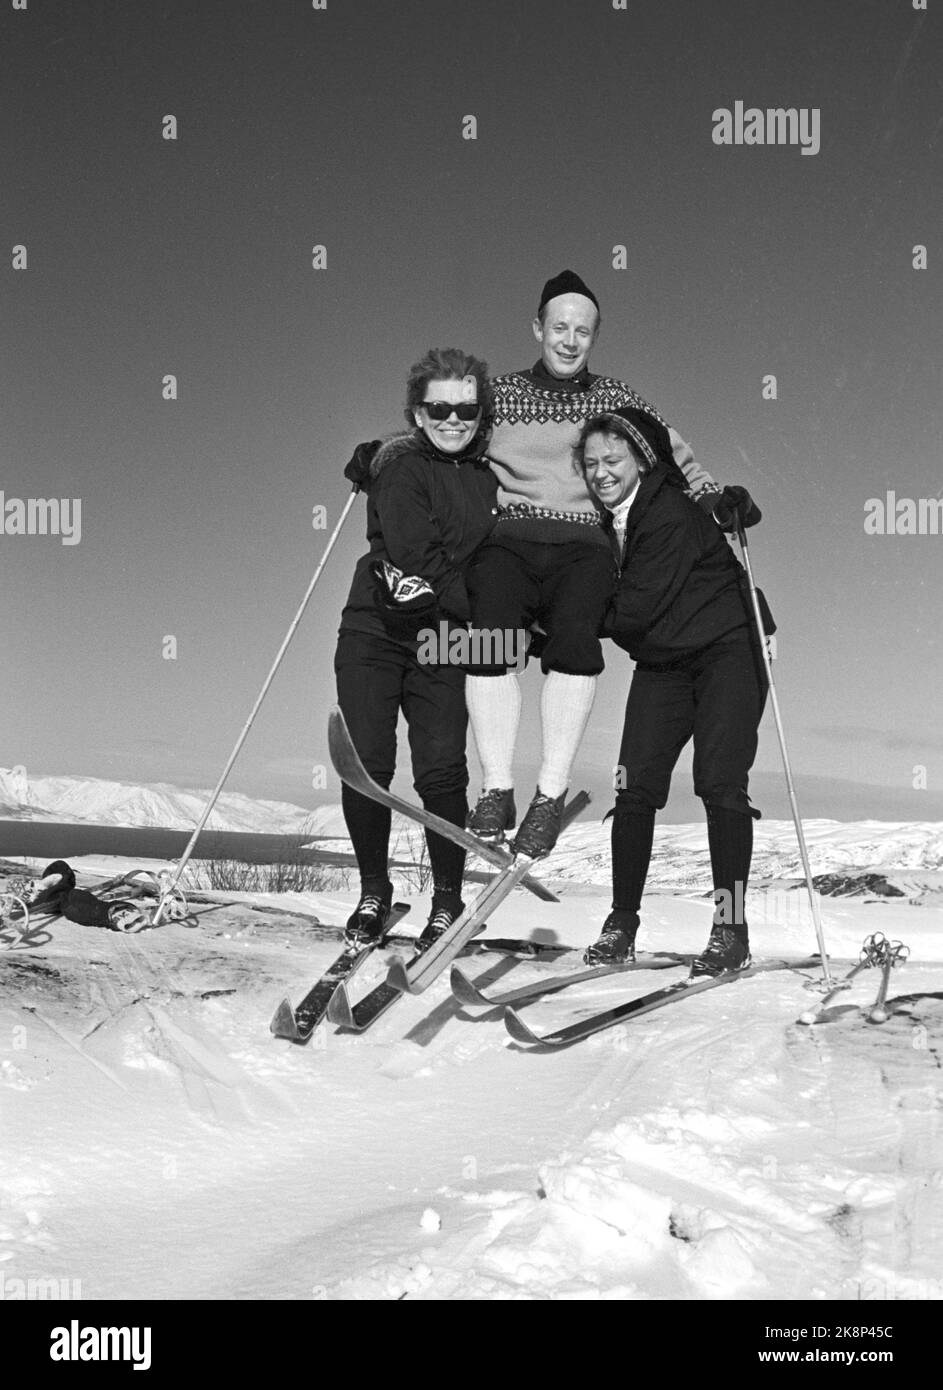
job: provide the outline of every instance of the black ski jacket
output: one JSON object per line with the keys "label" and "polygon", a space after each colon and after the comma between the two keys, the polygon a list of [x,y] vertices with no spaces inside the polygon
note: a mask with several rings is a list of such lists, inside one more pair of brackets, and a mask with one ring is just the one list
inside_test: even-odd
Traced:
{"label": "black ski jacket", "polygon": [[[659,459],[643,479],[628,515],[625,541],[620,557],[620,581],[604,622],[603,632],[642,664],[665,664],[697,651],[752,621],[745,572],[715,522],[685,496],[673,472]],[[767,632],[775,629],[764,600],[761,605]],[[614,549],[618,549],[610,515],[607,521]]]}
{"label": "black ski jacket", "polygon": [[487,434],[477,438],[461,455],[446,455],[437,450],[420,430],[384,444],[371,465],[372,478],[367,499],[367,537],[371,550],[357,562],[352,586],[342,615],[340,630],[401,637],[403,633],[389,627],[379,606],[371,564],[384,557],[407,575],[419,575],[433,587],[439,613],[429,616],[423,625],[432,626],[442,616],[464,625],[472,617],[463,575],[472,556],[495,526],[497,482],[485,455]]}

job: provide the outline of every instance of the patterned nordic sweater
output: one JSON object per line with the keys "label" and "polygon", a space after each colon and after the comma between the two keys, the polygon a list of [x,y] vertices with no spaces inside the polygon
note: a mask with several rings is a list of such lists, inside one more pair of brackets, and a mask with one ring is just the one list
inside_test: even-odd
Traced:
{"label": "patterned nordic sweater", "polygon": [[655,410],[623,382],[583,371],[570,381],[553,378],[539,361],[531,370],[509,373],[494,380],[495,411],[494,428],[487,454],[498,481],[499,526],[496,536],[559,542],[575,540],[605,542],[605,536],[597,528],[601,513],[573,463],[573,451],[583,422],[592,415],[630,405],[641,410],[668,429],[675,461],[683,474],[688,494],[712,513],[718,487],[710,476],[696,461],[692,450]]}

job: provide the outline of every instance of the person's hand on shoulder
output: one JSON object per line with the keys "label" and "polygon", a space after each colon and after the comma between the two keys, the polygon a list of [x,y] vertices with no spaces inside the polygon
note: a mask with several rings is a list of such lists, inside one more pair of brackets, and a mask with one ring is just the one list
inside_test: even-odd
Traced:
{"label": "person's hand on shoulder", "polygon": [[344,476],[362,491],[367,492],[371,483],[370,467],[383,441],[373,440],[358,444],[344,470]]}

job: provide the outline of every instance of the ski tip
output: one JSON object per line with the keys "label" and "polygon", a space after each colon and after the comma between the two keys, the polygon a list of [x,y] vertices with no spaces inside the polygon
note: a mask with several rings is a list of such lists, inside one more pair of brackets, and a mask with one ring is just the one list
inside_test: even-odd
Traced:
{"label": "ski tip", "polygon": [[544,1040],[534,1033],[523,1021],[512,1006],[507,1006],[504,1012],[504,1020],[507,1031],[515,1041],[531,1046],[542,1044]]}
{"label": "ski tip", "polygon": [[522,886],[526,888],[543,901],[548,902],[559,903],[559,896],[550,889],[538,879],[533,878],[529,873],[522,881]]}
{"label": "ski tip", "polygon": [[488,1002],[473,983],[465,977],[459,966],[453,963],[450,973],[450,986],[453,997],[462,1004],[468,1006],[487,1006]]}
{"label": "ski tip", "polygon": [[334,992],[327,1006],[326,1017],[329,1022],[339,1027],[350,1027],[353,1023],[353,1013],[345,985],[341,983]]}
{"label": "ski tip", "polygon": [[400,992],[410,992],[411,987],[409,978],[402,960],[396,959],[391,962],[385,982]]}
{"label": "ski tip", "polygon": [[300,1041],[301,1034],[298,1028],[293,1009],[287,997],[279,1006],[270,1023],[270,1031],[277,1037],[292,1041]]}

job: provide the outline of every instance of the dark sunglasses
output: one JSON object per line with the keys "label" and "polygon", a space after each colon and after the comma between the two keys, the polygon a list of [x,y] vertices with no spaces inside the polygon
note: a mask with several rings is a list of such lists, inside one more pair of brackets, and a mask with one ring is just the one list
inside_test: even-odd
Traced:
{"label": "dark sunglasses", "polygon": [[454,412],[460,421],[469,422],[476,419],[481,410],[481,405],[477,403],[454,403],[442,401],[421,402],[421,408],[426,411],[431,420],[442,422],[447,421]]}

